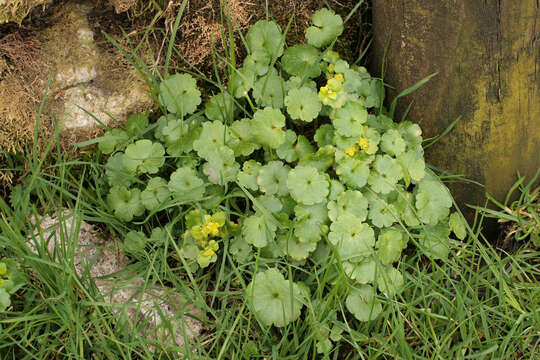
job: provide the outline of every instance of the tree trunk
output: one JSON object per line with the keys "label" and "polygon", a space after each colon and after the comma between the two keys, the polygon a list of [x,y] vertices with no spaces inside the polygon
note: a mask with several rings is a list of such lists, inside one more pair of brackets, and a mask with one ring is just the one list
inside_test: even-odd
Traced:
{"label": "tree trunk", "polygon": [[515,180],[517,172],[530,178],[540,166],[540,0],[373,0],[374,66],[372,73],[380,73],[383,55],[389,40],[386,64],[385,82],[395,87],[395,91],[390,91],[389,98],[432,73],[439,72],[428,83],[412,94],[400,100],[396,118],[402,113],[410,102],[414,102],[407,119],[420,123],[426,138],[441,134],[458,116],[462,116],[456,127],[438,143],[426,151],[428,162],[455,174],[461,174],[485,185],[485,189],[470,184],[456,183],[449,186],[459,204],[484,204],[486,191],[501,201]]}

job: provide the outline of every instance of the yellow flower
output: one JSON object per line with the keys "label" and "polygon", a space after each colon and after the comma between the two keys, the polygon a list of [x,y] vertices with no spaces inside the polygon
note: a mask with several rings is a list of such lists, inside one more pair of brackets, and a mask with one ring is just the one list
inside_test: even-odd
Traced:
{"label": "yellow flower", "polygon": [[201,256],[206,257],[213,257],[211,256],[215,255],[215,251],[213,249],[209,248],[204,250],[203,250],[200,252]]}
{"label": "yellow flower", "polygon": [[342,85],[341,82],[334,78],[332,78],[328,80],[327,85],[328,89],[332,90],[337,92],[337,91],[341,90]]}
{"label": "yellow flower", "polygon": [[323,58],[324,61],[328,62],[333,63],[340,59],[339,53],[338,53],[335,51],[329,50],[331,51],[326,52],[326,53]]}
{"label": "yellow flower", "polygon": [[207,257],[211,257],[215,255],[215,250],[216,252],[219,248],[219,244],[214,240],[211,240],[204,248],[204,249],[200,251],[200,256]]}
{"label": "yellow flower", "polygon": [[333,65],[332,63],[328,65],[328,72],[333,73],[334,71],[334,63]]}
{"label": "yellow flower", "polygon": [[352,156],[356,153],[358,149],[356,145],[351,146],[349,149],[348,149],[344,151],[347,155]]}
{"label": "yellow flower", "polygon": [[202,227],[201,232],[207,236],[209,235],[216,236],[219,234],[219,224],[215,222],[206,222],[208,223],[202,225]]}
{"label": "yellow flower", "polygon": [[334,78],[335,79],[339,81],[340,82],[344,82],[344,78],[342,74],[340,73],[339,73],[335,75]]}
{"label": "yellow flower", "polygon": [[361,149],[365,151],[369,148],[369,140],[366,138],[361,137],[358,141],[358,143]]}

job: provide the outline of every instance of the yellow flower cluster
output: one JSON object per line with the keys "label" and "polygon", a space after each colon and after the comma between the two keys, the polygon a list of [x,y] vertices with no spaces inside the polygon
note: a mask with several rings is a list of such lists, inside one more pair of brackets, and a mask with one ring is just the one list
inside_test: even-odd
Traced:
{"label": "yellow flower cluster", "polygon": [[358,147],[355,145],[352,146],[348,149],[344,151],[346,154],[352,157],[358,150]]}
{"label": "yellow flower cluster", "polygon": [[207,223],[202,225],[201,229],[201,233],[205,235],[207,237],[208,235],[217,236],[219,233],[220,224],[219,224],[216,222],[208,221]]}
{"label": "yellow flower cluster", "polygon": [[331,51],[327,51],[323,57],[323,60],[331,64],[332,65],[340,59],[339,53],[338,53],[335,51],[329,50]]}
{"label": "yellow flower cluster", "polygon": [[184,238],[186,242],[192,241],[192,244],[197,246],[199,250],[197,257],[198,264],[202,267],[206,267],[211,263],[216,261],[217,257],[216,253],[219,249],[219,243],[214,238],[218,237],[222,238],[226,236],[224,229],[226,221],[226,216],[224,212],[217,212],[212,215],[204,214],[201,216],[199,210],[194,210],[188,214],[190,226],[189,230],[185,233]]}
{"label": "yellow flower cluster", "polygon": [[359,148],[364,151],[367,151],[369,148],[369,139],[362,137],[361,136],[357,143],[353,145],[349,148],[344,151],[345,153],[346,154],[352,157],[353,156],[359,151]]}
{"label": "yellow flower cluster", "polygon": [[346,93],[342,89],[342,85],[345,80],[342,73],[335,73],[335,67],[334,63],[339,59],[339,54],[330,50],[323,59],[328,62],[326,69],[327,84],[321,87],[318,96],[322,103],[329,106],[337,108],[341,107],[345,101],[346,97]]}
{"label": "yellow flower cluster", "polygon": [[214,240],[212,240],[208,242],[208,243],[204,248],[204,249],[200,251],[199,256],[202,257],[206,257],[208,258],[214,256],[216,251],[219,250],[219,244]]}
{"label": "yellow flower cluster", "polygon": [[328,80],[326,85],[321,87],[319,93],[319,98],[324,105],[334,106],[339,94],[340,95],[344,95],[344,92],[342,90],[342,84],[344,79],[342,74],[337,74]]}
{"label": "yellow flower cluster", "polygon": [[369,148],[369,139],[362,137],[358,140],[358,144],[362,150],[367,151]]}

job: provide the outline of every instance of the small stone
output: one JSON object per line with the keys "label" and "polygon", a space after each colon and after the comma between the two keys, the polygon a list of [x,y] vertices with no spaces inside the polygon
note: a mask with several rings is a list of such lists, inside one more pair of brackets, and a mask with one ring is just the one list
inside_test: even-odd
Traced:
{"label": "small stone", "polygon": [[[61,218],[55,217],[45,217],[37,221],[43,235],[41,238],[38,231],[28,242],[28,246],[34,253],[38,253],[34,239],[38,241],[47,241],[46,248],[54,259],[61,259],[61,254],[70,249],[62,249],[62,244],[68,246],[65,241],[77,238],[77,246],[74,252],[74,267],[78,276],[88,273],[95,280],[95,284],[106,301],[134,327],[142,328],[141,333],[149,340],[154,340],[172,346],[183,348],[185,344],[184,339],[192,339],[200,334],[203,329],[203,323],[196,319],[202,317],[201,312],[183,296],[177,293],[172,289],[160,286],[146,286],[142,277],[129,278],[125,276],[121,277],[114,275],[125,269],[128,263],[128,258],[119,250],[120,246],[114,241],[103,239],[91,225],[83,221],[79,221],[67,210],[62,213]],[[150,351],[155,351],[155,347],[149,347]],[[73,232],[78,230],[77,237]],[[177,355],[182,358],[182,353]]]}

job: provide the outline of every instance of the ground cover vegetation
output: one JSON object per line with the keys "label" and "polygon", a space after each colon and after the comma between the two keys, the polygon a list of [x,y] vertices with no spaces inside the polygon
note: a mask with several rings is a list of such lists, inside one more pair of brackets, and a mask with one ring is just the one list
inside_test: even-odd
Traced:
{"label": "ground cover vegetation", "polygon": [[[538,251],[523,247],[508,255],[495,250],[481,234],[484,215],[495,216],[499,213],[479,208],[473,225],[466,224],[444,183],[458,177],[438,174],[423,162],[421,127],[409,121],[393,121],[396,99],[386,108],[383,82],[358,65],[348,63],[332,50],[346,20],[325,8],[313,13],[313,24],[305,32],[306,43],[286,44],[286,31],[270,20],[260,20],[241,38],[249,56],[237,67],[232,43],[226,58],[219,59],[230,70],[226,81],[213,81],[191,70],[160,76],[145,71],[144,64],[128,49],[124,53],[146,75],[162,114],[156,120],[144,114],[133,115],[122,128],[110,129],[101,137],[79,145],[83,148],[96,143],[98,148],[72,161],[51,144],[45,152],[53,162],[33,155],[22,183],[12,189],[9,201],[0,200],[2,211],[0,245],[8,258],[0,262],[0,352],[6,359],[83,358],[175,358],[180,351],[188,358],[356,359],[361,358],[535,358],[539,352],[539,322]],[[121,240],[132,261],[129,270],[146,279],[147,285],[157,283],[174,288],[201,309],[206,331],[183,349],[158,341],[144,339],[116,320],[113,309],[105,305],[90,276],[77,277],[72,264],[77,232],[65,234],[66,253],[55,263],[42,245],[37,254],[28,249],[28,237],[40,238],[30,220],[40,214],[61,212],[65,207]],[[521,189],[522,196],[511,214],[537,219],[538,191],[528,186]],[[537,240],[534,225],[521,225],[523,239]],[[215,91],[205,99],[200,87],[203,82]]]}

